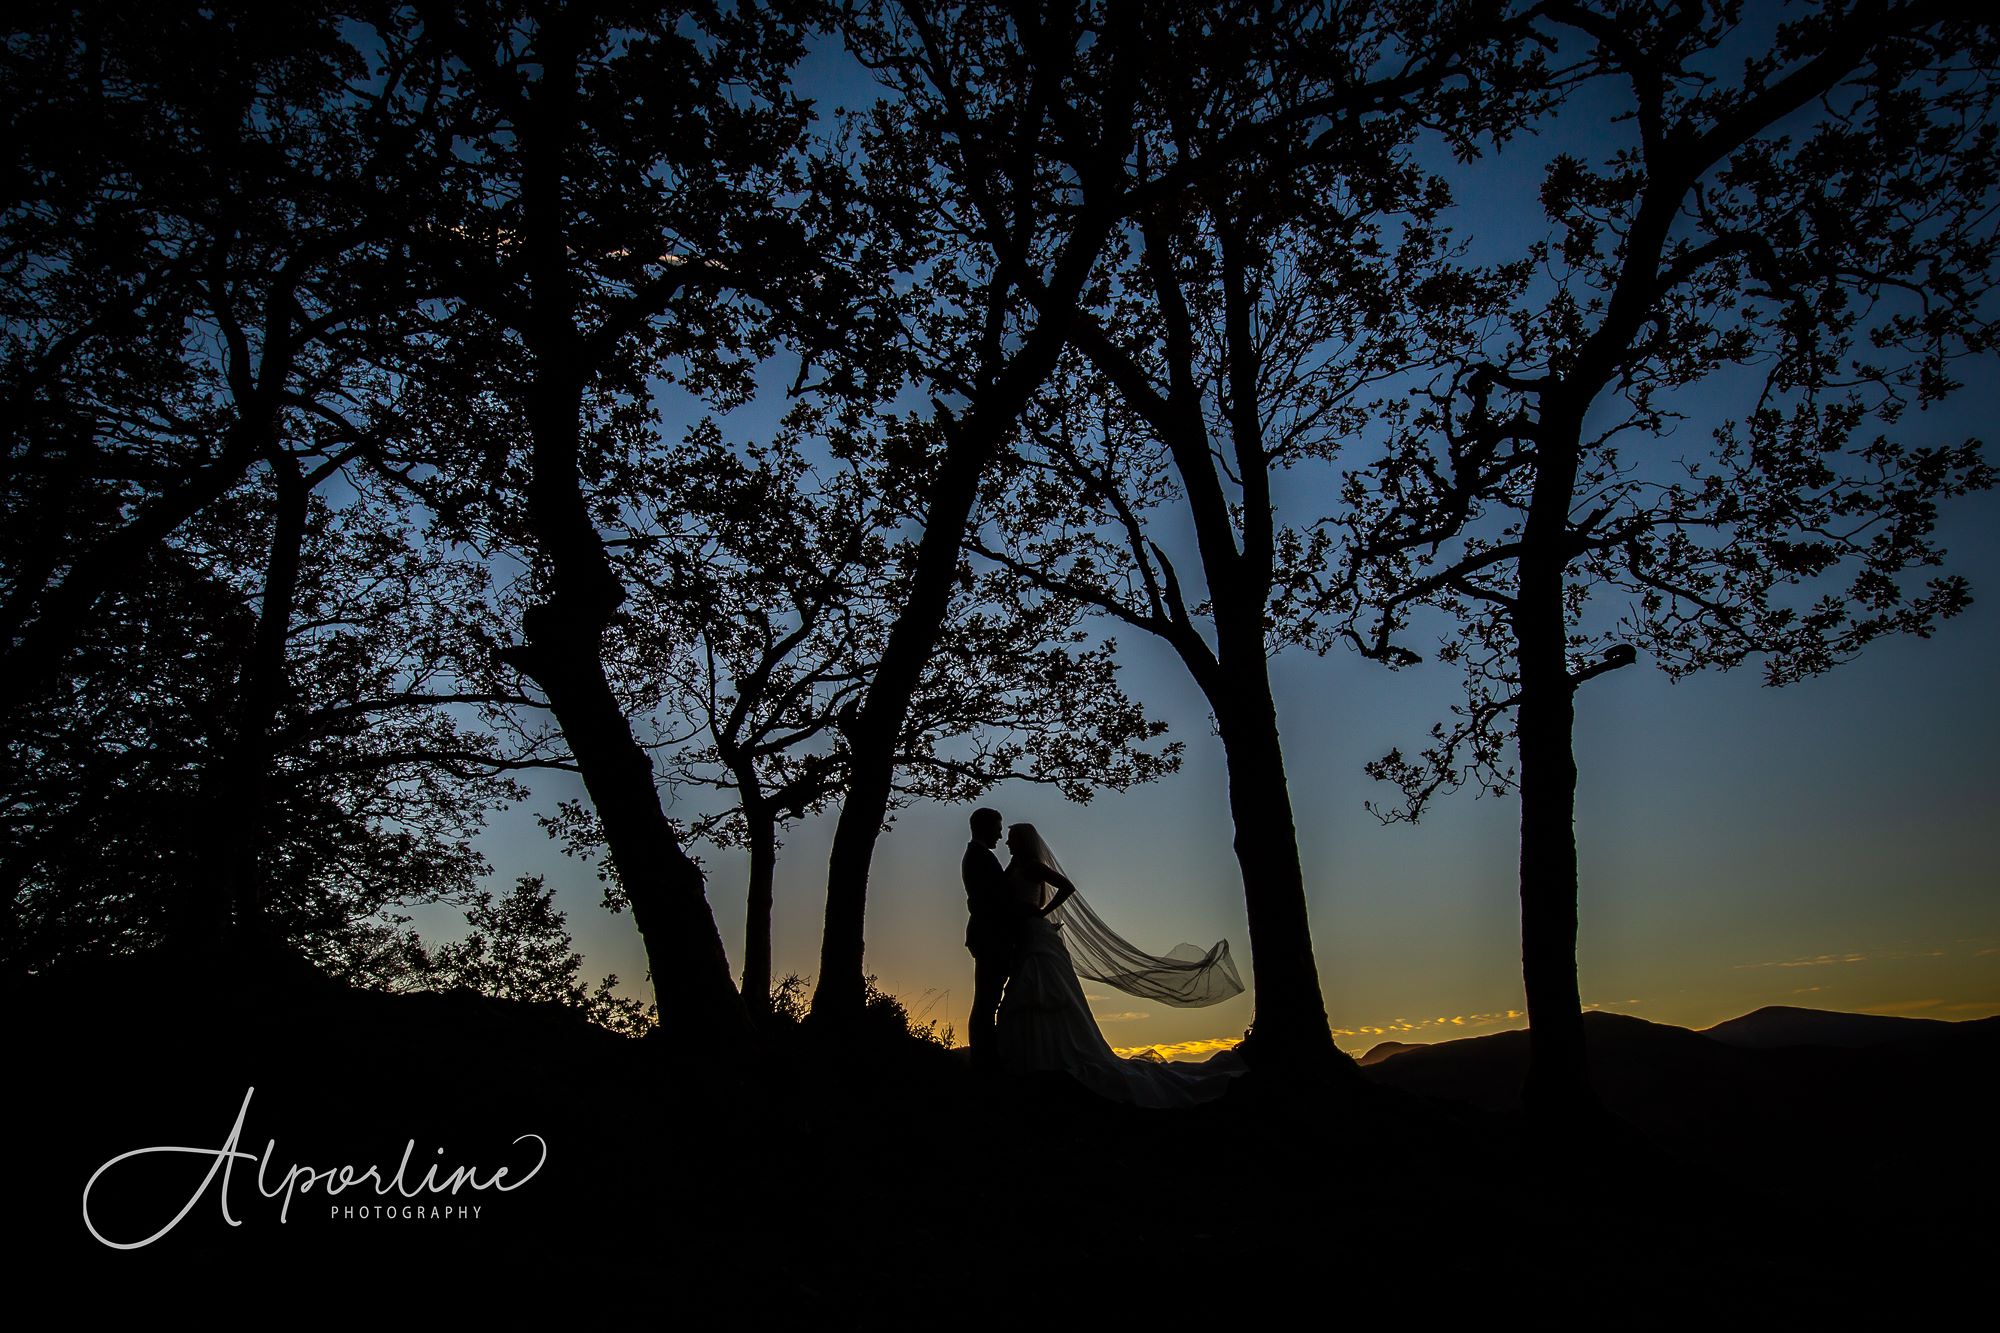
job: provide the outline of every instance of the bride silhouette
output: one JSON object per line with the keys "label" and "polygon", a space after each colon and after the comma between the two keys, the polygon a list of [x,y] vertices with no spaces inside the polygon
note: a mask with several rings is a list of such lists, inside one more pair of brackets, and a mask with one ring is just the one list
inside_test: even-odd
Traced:
{"label": "bride silhouette", "polygon": [[1150,1053],[1134,1059],[1121,1059],[1104,1039],[1081,988],[1079,975],[1143,998],[1185,1008],[1213,1004],[1244,990],[1224,941],[1205,951],[1184,943],[1162,957],[1145,954],[1106,928],[1079,895],[1032,824],[1014,824],[1009,831],[1007,882],[1024,917],[1020,947],[997,1016],[997,1046],[1002,1066],[1016,1073],[1061,1072],[1108,1099],[1148,1107],[1183,1107],[1220,1097],[1246,1066],[1234,1052],[1223,1052],[1200,1064],[1169,1063]]}

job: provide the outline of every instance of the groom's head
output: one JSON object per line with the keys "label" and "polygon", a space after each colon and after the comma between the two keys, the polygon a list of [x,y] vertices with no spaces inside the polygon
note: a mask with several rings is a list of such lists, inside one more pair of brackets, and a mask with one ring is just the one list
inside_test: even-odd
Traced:
{"label": "groom's head", "polygon": [[989,848],[996,846],[1001,840],[1004,824],[1002,813],[995,809],[983,807],[974,811],[970,817],[970,826],[974,841]]}

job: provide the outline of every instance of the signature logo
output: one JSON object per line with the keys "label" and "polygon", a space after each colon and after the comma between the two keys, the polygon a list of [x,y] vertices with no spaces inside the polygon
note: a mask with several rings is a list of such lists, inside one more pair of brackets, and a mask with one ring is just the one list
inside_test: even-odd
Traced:
{"label": "signature logo", "polygon": [[[286,1222],[294,1195],[310,1194],[316,1186],[328,1197],[369,1186],[377,1197],[395,1195],[404,1200],[429,1199],[423,1204],[330,1204],[330,1216],[478,1217],[479,1205],[439,1205],[433,1201],[440,1195],[458,1196],[461,1190],[510,1192],[530,1182],[546,1162],[548,1146],[539,1134],[526,1133],[513,1140],[514,1146],[532,1138],[540,1153],[526,1174],[510,1180],[510,1167],[500,1166],[482,1181],[471,1166],[446,1167],[444,1162],[432,1162],[414,1184],[409,1179],[417,1141],[408,1139],[400,1162],[386,1181],[376,1165],[360,1169],[348,1163],[320,1169],[294,1163],[272,1184],[270,1174],[276,1139],[268,1140],[262,1157],[238,1148],[255,1088],[249,1087],[229,1133],[220,1148],[163,1146],[134,1149],[109,1159],[94,1172],[82,1193],[83,1221],[93,1237],[111,1249],[139,1250],[168,1235],[196,1206],[220,1173],[222,1182],[218,1197],[223,1219],[232,1228],[243,1224],[231,1214],[229,1193],[236,1162],[257,1161],[256,1185],[266,1199],[281,1199],[279,1222]],[[152,1234],[136,1241],[116,1241],[101,1233],[91,1218],[91,1194],[108,1172],[130,1160],[157,1154],[188,1154],[213,1158],[205,1176],[177,1213]]]}

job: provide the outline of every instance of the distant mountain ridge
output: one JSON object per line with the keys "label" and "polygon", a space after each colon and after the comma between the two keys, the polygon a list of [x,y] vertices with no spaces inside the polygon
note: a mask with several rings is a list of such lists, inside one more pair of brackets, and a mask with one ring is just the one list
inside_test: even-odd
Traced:
{"label": "distant mountain ridge", "polygon": [[1408,1043],[1397,1041],[1384,1041],[1371,1048],[1357,1059],[1357,1063],[1365,1067],[1405,1052],[1423,1049],[1426,1043]]}
{"label": "distant mountain ridge", "polygon": [[[2000,1016],[1956,1021],[1928,1018],[1833,1011],[1778,1005],[1761,1008],[1701,1030],[1637,1020],[1647,1026],[1689,1032],[1736,1048],[1766,1050],[1787,1047],[1833,1047],[1853,1049],[1906,1040],[1938,1037],[1955,1030],[2000,1026]],[[1411,1052],[1436,1051],[1517,1035],[1525,1042],[1525,1029],[1513,1029],[1508,1032],[1429,1043],[1382,1041],[1356,1059],[1364,1068]],[[1593,1012],[1585,1016],[1588,1022],[1615,1016]]]}
{"label": "distant mountain ridge", "polygon": [[1734,1046],[1761,1049],[1789,1046],[1828,1046],[1856,1048],[1917,1037],[1939,1035],[1955,1025],[1939,1019],[1822,1010],[1789,1006],[1768,1006],[1701,1030],[1702,1035]]}
{"label": "distant mountain ridge", "polygon": [[[1895,1153],[1856,1154],[1857,1145],[1948,1141],[1960,1146],[1961,1166],[1973,1174],[2000,1169],[2000,1142],[1989,1134],[1990,1107],[2000,1100],[2000,1016],[1957,1022],[1780,1007],[1761,1009],[1702,1032],[1594,1010],[1583,1017],[1592,1083],[1607,1111],[1661,1141],[1715,1160],[1753,1162],[1780,1155],[1808,1174],[1836,1161],[1848,1170],[1894,1172]],[[1367,1081],[1403,1093],[1492,1112],[1517,1112],[1529,1057],[1529,1033],[1519,1029],[1425,1045],[1382,1044],[1360,1058]]]}

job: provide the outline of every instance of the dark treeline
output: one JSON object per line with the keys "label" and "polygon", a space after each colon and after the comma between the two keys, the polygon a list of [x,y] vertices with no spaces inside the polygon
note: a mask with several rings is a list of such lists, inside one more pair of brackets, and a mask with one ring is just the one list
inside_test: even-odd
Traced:
{"label": "dark treeline", "polygon": [[[134,950],[287,949],[367,985],[431,979],[583,1005],[627,1029],[638,1016],[583,986],[538,884],[495,907],[468,839],[536,767],[575,771],[589,798],[545,821],[592,856],[643,939],[664,1024],[718,1052],[749,1050],[772,999],[773,872],[786,826],[820,812],[835,819],[812,1020],[839,1033],[865,1010],[869,866],[888,817],[908,800],[970,801],[1005,779],[1049,783],[1076,800],[1172,772],[1182,749],[1120,684],[1110,630],[1157,635],[1208,701],[1225,761],[1255,969],[1254,1067],[1344,1080],[1322,1000],[1269,657],[1291,646],[1413,664],[1438,624],[1468,699],[1419,756],[1377,759],[1414,820],[1432,795],[1466,783],[1519,793],[1523,957],[1537,1110],[1588,1110],[1576,965],[1574,692],[1604,671],[1646,661],[1673,675],[1756,660],[1778,684],[1829,669],[1883,634],[1925,634],[1969,600],[1933,541],[1938,504],[1993,482],[1976,441],[1937,440],[1925,417],[1993,347],[1995,29],[1953,5],[1550,2],[573,5],[495,4],[17,6],[4,61],[4,536],[4,963],[13,977]],[[1556,155],[1541,186],[1542,236],[1511,255],[1482,242],[1457,167],[1558,126],[1589,149]],[[745,958],[727,959],[694,842],[749,849]],[[474,937],[438,952],[396,930],[413,902],[466,904]],[[836,115],[809,72],[832,60],[874,76],[873,103]],[[1743,403],[1703,444],[1665,436],[1717,384]],[[765,439],[732,438],[731,409],[782,393],[783,420]],[[667,783],[719,793],[698,824],[669,818]]]}

